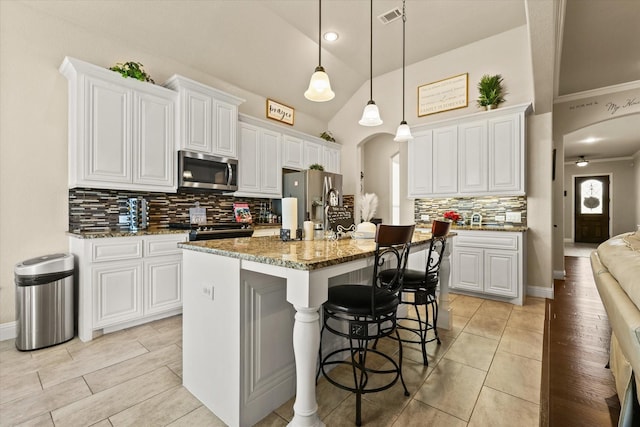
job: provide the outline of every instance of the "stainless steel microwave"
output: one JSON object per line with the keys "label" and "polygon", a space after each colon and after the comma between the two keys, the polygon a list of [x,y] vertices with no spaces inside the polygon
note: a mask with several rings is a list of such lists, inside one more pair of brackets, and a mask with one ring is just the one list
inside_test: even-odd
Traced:
{"label": "stainless steel microwave", "polygon": [[179,187],[184,188],[192,188],[209,190],[232,191],[237,191],[237,173],[238,161],[234,159],[207,155],[201,153],[186,151],[178,151],[178,176]]}

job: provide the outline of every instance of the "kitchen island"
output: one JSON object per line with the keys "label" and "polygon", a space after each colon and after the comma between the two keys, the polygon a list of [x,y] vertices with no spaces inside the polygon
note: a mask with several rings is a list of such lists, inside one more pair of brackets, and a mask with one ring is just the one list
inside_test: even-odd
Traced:
{"label": "kitchen island", "polygon": [[[365,283],[370,279],[375,243],[372,239],[355,239],[284,242],[275,237],[259,237],[180,243],[183,253],[183,385],[229,426],[251,426],[295,395],[293,426],[323,426],[318,417],[315,390],[316,363],[320,337],[319,308],[327,299],[328,287],[340,283]],[[449,329],[451,320],[448,303],[449,261],[450,244],[441,267],[440,313],[439,326]],[[432,236],[428,233],[415,232],[410,262],[417,266],[424,263],[425,251]]]}

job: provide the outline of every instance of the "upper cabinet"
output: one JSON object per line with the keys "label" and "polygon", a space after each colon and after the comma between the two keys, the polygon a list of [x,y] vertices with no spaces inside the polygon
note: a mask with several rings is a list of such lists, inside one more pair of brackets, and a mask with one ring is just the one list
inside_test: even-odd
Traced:
{"label": "upper cabinet", "polygon": [[341,173],[341,147],[339,144],[328,142],[324,142],[323,153],[323,164],[325,171],[333,173]]}
{"label": "upper cabinet", "polygon": [[415,138],[408,143],[408,196],[413,198],[428,197],[461,197],[491,195],[525,195],[525,117],[532,105],[526,104],[512,107],[508,107],[413,128]]}
{"label": "upper cabinet", "polygon": [[323,144],[319,142],[309,141],[311,140],[304,140],[304,169],[308,169],[310,165],[317,164],[323,165]]}
{"label": "upper cabinet", "polygon": [[174,137],[176,92],[145,82],[123,77],[117,73],[67,56],[60,67],[60,72],[69,80],[69,188],[79,187],[172,192],[176,192],[175,163],[175,142]]}
{"label": "upper cabinet", "polygon": [[296,136],[285,133],[283,135],[283,167],[290,169],[299,170],[307,169],[314,164],[319,164],[323,166],[325,171],[335,173],[341,173],[341,145],[306,135]]}
{"label": "upper cabinet", "polygon": [[179,149],[199,152],[216,156],[234,158],[238,158],[237,137],[238,107],[244,100],[216,89],[179,75],[174,75],[163,85],[180,93],[177,112],[177,130],[176,135]]}
{"label": "upper cabinet", "polygon": [[304,167],[304,141],[302,138],[285,134],[282,141],[283,167],[289,169],[302,170]]}
{"label": "upper cabinet", "polygon": [[243,120],[239,123],[239,145],[238,190],[234,195],[242,197],[275,198],[282,198],[282,164],[281,147],[282,135],[278,132],[260,125],[260,121],[243,116]]}

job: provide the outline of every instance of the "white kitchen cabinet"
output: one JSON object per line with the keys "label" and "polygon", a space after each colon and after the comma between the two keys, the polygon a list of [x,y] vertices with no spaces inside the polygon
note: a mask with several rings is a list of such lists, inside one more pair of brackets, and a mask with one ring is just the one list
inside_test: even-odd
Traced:
{"label": "white kitchen cabinet", "polygon": [[304,168],[308,169],[310,165],[317,164],[323,164],[323,144],[307,140],[305,140],[303,146],[304,164]]}
{"label": "white kitchen cabinet", "polygon": [[124,237],[86,239],[72,236],[70,240],[70,250],[76,258],[78,267],[78,335],[83,342],[93,339],[93,332],[101,329],[105,332],[109,332],[180,313],[182,309],[182,253],[177,244],[188,239],[188,234],[161,234]]}
{"label": "white kitchen cabinet", "polygon": [[335,173],[341,173],[341,146],[337,144],[328,141],[324,143],[323,152],[323,162],[324,170],[328,172]]}
{"label": "white kitchen cabinet", "polygon": [[302,138],[290,135],[283,134],[282,145],[282,149],[283,167],[289,169],[300,170],[304,169],[304,165],[303,148],[304,142]]}
{"label": "white kitchen cabinet", "polygon": [[77,187],[176,192],[175,170],[174,121],[175,92],[149,83],[123,77],[118,73],[66,56],[59,70],[69,80],[69,188]]}
{"label": "white kitchen cabinet", "polygon": [[458,161],[459,183],[459,192],[466,194],[486,193],[488,189],[488,158],[487,135],[487,125],[486,121],[476,121],[469,123],[463,123],[458,126]]}
{"label": "white kitchen cabinet", "polygon": [[134,96],[133,111],[134,115],[133,128],[133,181],[138,184],[160,187],[174,188],[175,179],[175,156],[174,125],[175,121],[174,100],[160,97],[150,93],[136,92]]}
{"label": "white kitchen cabinet", "polygon": [[525,241],[523,232],[492,231],[476,230],[456,230],[457,235],[454,240],[452,258],[452,277],[450,289],[508,301],[522,306],[524,299],[524,263]]}
{"label": "white kitchen cabinet", "polygon": [[282,198],[282,171],[281,144],[281,134],[270,129],[260,127],[250,123],[240,122],[239,127],[240,137],[238,179],[238,190],[235,194],[236,196]]}
{"label": "white kitchen cabinet", "polygon": [[432,164],[433,184],[433,190],[434,194],[453,194],[457,192],[458,185],[457,176],[457,160],[458,156],[457,143],[457,126],[450,126],[446,127],[433,129],[433,160]]}
{"label": "white kitchen cabinet", "polygon": [[502,117],[493,118],[488,121],[488,153],[489,163],[488,167],[489,173],[489,192],[495,193],[512,192],[524,192],[524,145],[517,142],[525,137],[520,131],[521,115],[513,114]]}
{"label": "white kitchen cabinet", "polygon": [[199,152],[210,155],[223,157],[238,158],[237,139],[238,107],[245,100],[179,75],[173,75],[163,86],[179,92],[177,128],[176,137],[179,149]]}
{"label": "white kitchen cabinet", "polygon": [[101,264],[91,268],[93,302],[94,310],[93,327],[99,328],[139,318],[143,315],[142,294],[142,264],[138,261],[121,261]]}
{"label": "white kitchen cabinet", "polygon": [[168,256],[153,258],[144,261],[144,313],[149,314],[154,314],[177,308],[181,308],[182,304],[182,283],[181,279],[182,271],[182,263],[181,256],[177,255],[168,255]]}
{"label": "white kitchen cabinet", "polygon": [[525,195],[525,116],[531,109],[531,104],[524,104],[471,115],[415,127],[412,131],[416,137],[408,145],[408,196],[413,198],[430,197],[461,197],[495,195]]}

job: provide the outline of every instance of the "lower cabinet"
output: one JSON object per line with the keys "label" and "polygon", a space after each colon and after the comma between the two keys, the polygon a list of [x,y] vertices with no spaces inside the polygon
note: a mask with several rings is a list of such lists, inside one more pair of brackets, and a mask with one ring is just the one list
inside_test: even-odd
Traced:
{"label": "lower cabinet", "polygon": [[454,241],[452,256],[452,271],[451,290],[462,291],[503,300],[522,305],[524,298],[524,233],[520,232],[486,231],[479,231],[456,230],[457,235]]}
{"label": "lower cabinet", "polygon": [[94,330],[102,329],[109,332],[182,312],[182,252],[176,245],[187,240],[187,234],[165,234],[128,237],[98,238],[94,239],[70,238],[70,248],[76,259],[78,266],[78,335],[82,341],[92,340]]}

